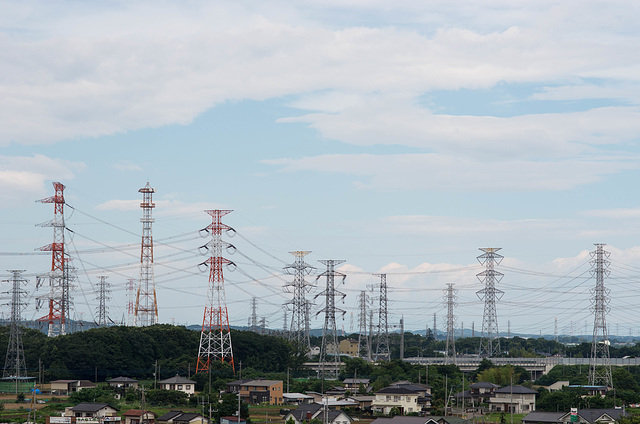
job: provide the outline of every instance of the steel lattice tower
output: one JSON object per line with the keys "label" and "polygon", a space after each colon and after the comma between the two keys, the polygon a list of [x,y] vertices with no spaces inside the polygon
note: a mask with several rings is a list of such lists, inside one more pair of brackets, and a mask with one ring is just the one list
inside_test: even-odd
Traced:
{"label": "steel lattice tower", "polygon": [[[346,275],[335,270],[335,266],[345,262],[344,260],[321,260],[320,262],[326,265],[327,269],[317,277],[316,281],[322,277],[326,278],[326,289],[315,296],[325,296],[325,307],[317,312],[325,314],[322,340],[319,359],[320,363],[319,372],[319,378],[337,378],[339,369],[340,359],[336,321],[335,317],[337,312],[343,315],[347,312],[335,306],[335,299],[336,295],[340,295],[344,299],[347,295],[335,289],[335,276],[342,277],[343,285],[346,278]],[[333,351],[333,361],[334,365],[331,370],[326,370],[324,365],[327,360],[329,346]]]}
{"label": "steel lattice tower", "polygon": [[[605,287],[604,280],[610,273],[608,269],[610,263],[609,259],[610,253],[604,250],[605,244],[599,243],[595,243],[596,250],[591,253],[592,274],[595,278],[596,282],[595,288],[591,290],[593,297],[591,310],[594,314],[594,324],[589,376],[589,384],[594,386],[597,385],[604,385],[613,388],[611,364],[610,359],[608,331],[606,321],[606,314],[610,311],[609,303],[610,299],[609,296],[610,290]],[[597,365],[600,359],[600,366]]]}
{"label": "steel lattice tower", "polygon": [[254,297],[251,300],[251,305],[252,313],[249,319],[249,331],[256,332],[258,332],[257,306],[257,299],[258,298]]}
{"label": "steel lattice tower", "polygon": [[366,291],[362,290],[358,298],[359,309],[358,322],[359,326],[358,347],[358,355],[361,356],[362,343],[364,338],[365,348],[367,353],[366,357],[368,361],[371,361],[371,350],[370,337],[368,337],[367,320],[367,305],[369,301],[369,297],[367,296]]}
{"label": "steel lattice tower", "polygon": [[206,229],[211,235],[211,239],[204,247],[211,252],[211,257],[201,265],[207,265],[210,271],[207,303],[205,307],[196,369],[196,373],[210,370],[211,360],[218,360],[222,362],[229,362],[235,373],[234,361],[224,285],[223,265],[235,265],[229,260],[222,257],[222,248],[234,247],[221,239],[222,231],[233,231],[232,228],[221,222],[221,218],[233,211],[230,210],[205,210],[212,218],[212,223]]}
{"label": "steel lattice tower", "polygon": [[448,282],[447,287],[444,291],[444,302],[447,309],[447,315],[446,324],[447,328],[446,351],[447,362],[456,364],[455,334],[456,317],[454,314],[454,306],[456,305],[457,295],[457,290],[453,288],[453,284]]}
{"label": "steel lattice tower", "polygon": [[484,253],[477,258],[480,263],[485,266],[485,270],[477,275],[478,280],[485,284],[485,288],[476,292],[479,299],[484,301],[484,308],[482,332],[479,349],[479,355],[484,356],[491,357],[500,352],[499,334],[496,307],[496,301],[501,299],[504,292],[494,286],[502,279],[503,274],[493,269],[502,261],[503,257],[497,253],[502,248],[480,248]]}
{"label": "steel lattice tower", "polygon": [[[43,301],[47,302],[49,310],[48,314],[37,320],[48,323],[48,336],[53,337],[66,334],[69,317],[69,274],[67,269],[67,260],[65,256],[65,246],[64,234],[65,230],[64,209],[64,185],[58,182],[53,183],[55,191],[54,196],[40,200],[41,203],[54,203],[54,219],[39,226],[53,226],[53,243],[40,248],[39,250],[52,252],[51,270],[47,276],[49,281],[49,295],[37,297],[37,310],[41,307]],[[37,280],[37,288],[42,284],[40,275]]]}
{"label": "steel lattice tower", "polygon": [[135,302],[136,296],[135,279],[128,279],[127,284],[128,301],[127,302],[127,325],[132,326],[135,321]]}
{"label": "steel lattice tower", "polygon": [[108,309],[107,302],[110,298],[110,289],[109,291],[110,284],[106,281],[107,277],[105,276],[99,276],[98,290],[98,294],[97,299],[99,303],[97,310],[97,315],[98,317],[97,324],[99,327],[106,326],[111,322],[108,316]]}
{"label": "steel lattice tower", "polygon": [[152,224],[154,220],[152,217],[152,211],[155,206],[152,199],[155,189],[151,188],[148,181],[146,186],[138,190],[144,196],[140,205],[143,212],[143,216],[141,220],[143,227],[141,247],[141,257],[140,276],[134,313],[136,326],[150,326],[158,323],[158,312],[154,276],[153,261],[153,249]]}
{"label": "steel lattice tower", "polygon": [[386,274],[374,274],[380,276],[379,295],[379,312],[377,334],[377,342],[375,358],[376,361],[383,360],[390,360],[390,349],[389,338],[388,311],[387,307],[388,303]]}
{"label": "steel lattice tower", "polygon": [[435,341],[439,340],[438,339],[437,330],[437,317],[436,313],[433,313],[433,336]]}
{"label": "steel lattice tower", "polygon": [[289,302],[286,305],[292,313],[288,335],[289,339],[301,347],[310,348],[310,317],[309,317],[311,302],[306,299],[306,295],[311,291],[314,286],[306,281],[305,277],[313,272],[316,268],[305,262],[304,257],[312,252],[309,251],[293,251],[289,253],[295,257],[295,262],[284,267],[284,272],[289,275],[293,275],[294,279],[292,283],[285,285],[285,292],[293,294],[293,299]]}
{"label": "steel lattice tower", "polygon": [[12,283],[11,293],[11,315],[9,341],[7,349],[5,363],[3,371],[3,378],[12,377],[18,378],[25,377],[27,372],[22,341],[22,331],[21,327],[22,321],[21,316],[21,312],[26,303],[22,301],[22,296],[27,295],[26,291],[22,289],[22,285],[26,284],[28,281],[20,276],[25,270],[9,270],[12,274],[12,279],[3,281]]}

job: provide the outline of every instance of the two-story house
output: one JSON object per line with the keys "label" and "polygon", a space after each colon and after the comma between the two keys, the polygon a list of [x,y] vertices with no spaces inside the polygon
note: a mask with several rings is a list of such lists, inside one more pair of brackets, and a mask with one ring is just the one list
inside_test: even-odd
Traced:
{"label": "two-story house", "polygon": [[98,419],[113,418],[112,422],[116,417],[118,421],[120,419],[117,415],[118,410],[105,403],[81,403],[73,407],[66,407],[64,414],[65,417],[83,418],[93,418]]}
{"label": "two-story house", "polygon": [[385,414],[389,414],[393,408],[397,408],[401,415],[416,412],[425,412],[429,410],[431,406],[431,386],[421,384],[405,382],[397,382],[390,386],[383,388],[375,393],[375,400],[372,405],[373,411]]}
{"label": "two-story house", "polygon": [[357,340],[349,339],[344,339],[339,342],[339,350],[340,354],[347,355],[354,357],[358,357],[359,355],[358,349],[359,345]]}
{"label": "two-story house", "polygon": [[359,393],[360,388],[364,389],[365,394],[368,391],[370,380],[366,378],[345,378],[343,382],[345,390],[349,391],[353,393]]}
{"label": "two-story house", "polygon": [[196,382],[192,380],[176,375],[176,376],[163,380],[159,381],[158,385],[160,389],[182,391],[190,396],[195,393],[195,388]]}
{"label": "two-story house", "polygon": [[272,405],[280,405],[284,403],[283,382],[278,380],[272,380],[258,379],[256,380],[238,380],[227,383],[228,390],[233,393],[237,393],[245,403],[252,404],[268,403]]}
{"label": "two-story house", "polygon": [[491,412],[512,412],[518,414],[528,413],[535,411],[535,398],[538,393],[537,391],[523,386],[507,386],[495,390],[493,397],[489,398],[489,403]]}
{"label": "two-story house", "polygon": [[[292,419],[295,424],[309,424],[310,421],[316,419],[321,422],[325,422],[324,409],[322,405],[313,403],[315,404],[308,404],[302,405],[287,414],[284,418],[285,423]],[[345,412],[338,410],[327,410],[327,422],[330,424],[351,424],[352,420]]]}
{"label": "two-story house", "polygon": [[139,389],[139,381],[128,377],[119,376],[121,377],[113,378],[106,381],[110,386],[118,388],[131,389]]}
{"label": "two-story house", "polygon": [[51,393],[54,394],[67,395],[80,390],[87,388],[95,388],[96,384],[88,380],[56,380],[50,382]]}

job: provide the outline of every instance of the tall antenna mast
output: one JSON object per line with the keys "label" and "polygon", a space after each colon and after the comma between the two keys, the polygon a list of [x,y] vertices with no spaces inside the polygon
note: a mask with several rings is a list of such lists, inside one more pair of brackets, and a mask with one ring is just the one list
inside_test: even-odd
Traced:
{"label": "tall antenna mast", "polygon": [[385,360],[390,360],[389,328],[388,321],[388,308],[387,287],[386,274],[373,274],[380,277],[379,292],[379,310],[377,338],[377,342],[375,358],[376,361]]}
{"label": "tall antenna mast", "polygon": [[309,314],[311,302],[306,299],[306,295],[310,292],[314,285],[306,281],[304,278],[314,272],[316,268],[305,262],[304,258],[311,252],[309,251],[293,251],[289,253],[295,257],[294,263],[284,267],[285,274],[294,275],[294,281],[284,286],[284,291],[293,294],[293,299],[285,304],[292,313],[290,328],[288,334],[289,340],[293,341],[300,347],[310,348],[310,319]]}
{"label": "tall antenna mast", "polygon": [[222,240],[221,235],[223,230],[232,235],[236,231],[221,222],[221,218],[233,211],[230,210],[205,210],[212,218],[212,223],[204,230],[211,234],[211,240],[201,248],[211,251],[211,257],[200,265],[208,266],[210,271],[207,303],[205,307],[196,369],[196,373],[209,370],[212,359],[230,363],[235,373],[235,369],[228,315],[224,286],[223,265],[236,266],[233,262],[221,256],[223,247],[234,250],[234,246]]}
{"label": "tall antenna mast", "polygon": [[25,377],[27,372],[22,340],[22,333],[21,324],[22,326],[21,312],[26,303],[22,301],[22,296],[27,295],[26,291],[22,289],[22,286],[28,282],[21,275],[25,270],[9,270],[12,274],[12,279],[3,281],[12,283],[12,287],[9,293],[11,296],[11,315],[9,341],[7,349],[5,363],[3,371],[3,378],[15,377],[17,387],[17,380],[21,377]]}
{"label": "tall antenna mast", "polygon": [[446,351],[447,362],[450,363],[456,364],[455,334],[455,328],[456,318],[454,314],[454,306],[456,305],[457,295],[457,290],[453,288],[454,284],[448,282],[447,287],[444,291],[444,302],[447,309],[447,317],[446,324],[447,328]]}
{"label": "tall antenna mast", "polygon": [[477,296],[484,301],[484,311],[483,318],[482,335],[479,348],[479,355],[490,357],[500,353],[500,349],[498,325],[496,307],[496,303],[505,293],[494,286],[502,279],[503,274],[493,269],[502,261],[503,257],[497,253],[502,248],[479,248],[484,253],[477,258],[480,263],[485,266],[485,270],[477,275],[478,279],[485,284],[485,288],[476,292]]}
{"label": "tall antenna mast", "polygon": [[[589,384],[593,386],[598,385],[605,385],[613,389],[612,374],[610,356],[608,331],[606,321],[606,314],[610,311],[609,303],[610,299],[609,296],[610,290],[604,286],[604,278],[609,275],[610,253],[604,250],[605,244],[599,243],[595,243],[596,250],[591,253],[592,274],[595,278],[596,282],[595,288],[591,290],[593,297],[591,310],[594,314],[594,322],[592,348],[589,375]],[[600,367],[598,363],[600,360]]]}
{"label": "tall antenna mast", "polygon": [[[335,299],[336,295],[340,295],[344,299],[347,295],[335,289],[335,276],[342,277],[343,285],[346,278],[345,274],[335,271],[335,266],[345,262],[344,260],[320,260],[320,262],[326,265],[327,270],[318,276],[316,281],[322,277],[326,278],[326,289],[315,297],[324,296],[326,300],[325,307],[317,312],[319,314],[324,312],[325,316],[322,341],[319,360],[320,361],[319,374],[319,378],[333,377],[337,378],[339,370],[340,359],[337,328],[335,318],[336,312],[341,313],[344,318],[345,311],[335,306]],[[327,361],[329,347],[331,347],[333,356],[333,366],[329,371],[323,366]]]}
{"label": "tall antenna mast", "polygon": [[141,261],[139,285],[136,300],[136,304],[134,313],[136,326],[150,326],[158,323],[158,311],[154,278],[153,260],[153,249],[152,224],[154,220],[152,217],[152,211],[155,206],[152,199],[153,194],[155,191],[147,181],[146,186],[138,190],[144,196],[140,205],[143,212],[143,216],[141,220],[143,227],[141,247]]}
{"label": "tall antenna mast", "polygon": [[96,324],[100,327],[107,326],[110,322],[108,315],[108,309],[107,302],[110,298],[109,294],[110,292],[109,288],[110,284],[106,282],[107,276],[99,276],[98,290],[98,294],[97,299],[99,303],[97,310],[98,319]]}
{"label": "tall antenna mast", "polygon": [[[40,200],[41,203],[54,203],[54,218],[50,221],[39,225],[54,227],[53,243],[40,248],[39,251],[52,251],[52,259],[51,270],[48,276],[50,290],[48,296],[37,297],[37,310],[42,306],[43,301],[47,301],[49,313],[37,321],[48,322],[48,337],[67,334],[67,322],[69,318],[69,276],[67,268],[67,261],[65,257],[64,236],[65,225],[64,216],[64,185],[58,182],[53,183],[55,191],[54,196]],[[40,288],[43,276],[38,276],[36,286]]]}

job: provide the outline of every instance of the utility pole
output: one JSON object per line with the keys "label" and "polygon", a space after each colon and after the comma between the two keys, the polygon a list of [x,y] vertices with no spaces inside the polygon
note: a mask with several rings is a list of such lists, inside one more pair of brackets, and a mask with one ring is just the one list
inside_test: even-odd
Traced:
{"label": "utility pole", "polygon": [[403,316],[400,320],[400,360],[404,360],[404,319]]}
{"label": "utility pole", "polygon": [[230,210],[205,210],[212,218],[212,223],[203,230],[211,235],[211,240],[201,247],[211,252],[210,258],[199,265],[209,267],[209,284],[207,300],[205,307],[196,368],[196,373],[207,371],[211,374],[210,369],[212,360],[229,363],[235,373],[234,359],[224,285],[223,265],[236,266],[233,262],[221,256],[223,248],[233,251],[235,247],[221,239],[223,230],[228,233],[235,231],[231,227],[221,222],[221,218],[233,211]]}
{"label": "utility pole", "polygon": [[456,305],[457,295],[457,291],[452,283],[448,283],[447,287],[444,291],[444,302],[447,309],[447,330],[446,351],[447,363],[451,363],[456,364],[455,334],[455,328],[456,318],[454,314],[454,306]]}
{"label": "utility pole", "polygon": [[141,248],[140,271],[140,276],[134,313],[135,326],[150,326],[158,323],[158,311],[154,277],[154,258],[153,254],[154,246],[152,232],[152,224],[155,220],[152,217],[152,211],[155,206],[152,197],[156,190],[147,182],[146,186],[137,191],[144,196],[140,205],[143,212],[143,216],[140,221],[143,225]]}
{"label": "utility pole", "polygon": [[293,299],[285,304],[292,313],[290,329],[288,334],[289,340],[294,342],[300,347],[310,349],[310,319],[309,315],[311,303],[306,297],[314,287],[314,285],[306,281],[305,277],[313,273],[316,268],[305,262],[304,258],[311,252],[309,251],[293,251],[289,253],[295,257],[294,263],[284,267],[285,274],[294,276],[293,282],[285,285],[284,291],[293,295]]}
{"label": "utility pole", "polygon": [[594,386],[597,385],[605,385],[613,389],[611,364],[610,359],[608,330],[606,323],[606,315],[610,309],[608,305],[610,300],[609,296],[610,290],[604,286],[604,280],[610,273],[608,268],[610,263],[610,253],[604,250],[605,244],[599,243],[595,243],[596,250],[591,253],[592,260],[591,261],[592,268],[591,273],[595,277],[596,283],[595,287],[592,291],[593,297],[591,310],[594,314],[594,324],[589,376],[589,384]]}
{"label": "utility pole", "polygon": [[[335,299],[336,295],[340,295],[343,301],[347,295],[335,289],[335,276],[342,277],[343,285],[346,278],[346,275],[335,270],[335,266],[345,262],[344,260],[320,260],[328,269],[317,277],[316,281],[322,277],[326,278],[326,289],[315,297],[324,296],[326,301],[324,308],[317,313],[319,314],[324,312],[325,316],[322,341],[319,360],[320,361],[319,374],[319,378],[333,377],[336,378],[339,372],[340,356],[336,323],[335,318],[336,312],[343,315],[347,312],[335,306]],[[331,370],[325,370],[325,364],[327,360],[329,346],[333,351],[333,366]]]}
{"label": "utility pole", "polygon": [[484,253],[477,258],[480,263],[485,266],[485,270],[477,275],[478,279],[485,284],[485,288],[476,293],[480,299],[484,301],[484,308],[482,332],[482,337],[480,342],[479,351],[479,356],[491,357],[500,353],[500,349],[498,325],[496,307],[496,301],[501,299],[504,293],[502,290],[496,288],[495,285],[502,279],[503,274],[495,270],[495,266],[499,265],[503,258],[503,256],[497,253],[502,248],[479,248]]}
{"label": "utility pole", "polygon": [[25,270],[9,270],[12,274],[12,280],[3,280],[3,282],[7,282],[12,284],[9,293],[11,297],[11,314],[9,339],[3,372],[3,378],[15,378],[15,382],[16,394],[18,391],[18,382],[21,377],[26,377],[27,372],[22,340],[22,326],[21,311],[27,304],[21,300],[23,296],[27,295],[27,292],[21,288],[28,282],[21,275]]}

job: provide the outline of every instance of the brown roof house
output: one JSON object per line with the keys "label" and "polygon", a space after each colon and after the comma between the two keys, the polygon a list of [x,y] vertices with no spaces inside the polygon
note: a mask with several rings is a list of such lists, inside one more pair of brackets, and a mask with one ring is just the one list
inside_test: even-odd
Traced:
{"label": "brown roof house", "polygon": [[125,422],[124,424],[155,424],[156,413],[146,410],[145,411],[138,409],[132,409],[127,411],[123,415]]}
{"label": "brown roof house", "polygon": [[158,382],[160,389],[182,391],[190,396],[195,393],[195,386],[196,382],[192,380],[177,375],[175,376]]}
{"label": "brown roof house", "polygon": [[284,403],[283,382],[279,380],[256,379],[254,380],[238,380],[227,383],[228,390],[233,393],[238,393],[242,400],[250,404],[268,403],[271,405],[280,405]]}

